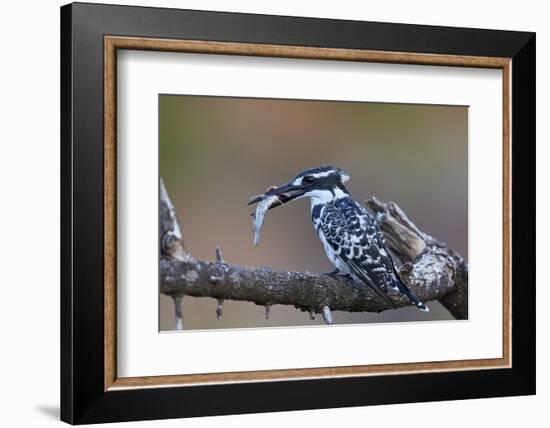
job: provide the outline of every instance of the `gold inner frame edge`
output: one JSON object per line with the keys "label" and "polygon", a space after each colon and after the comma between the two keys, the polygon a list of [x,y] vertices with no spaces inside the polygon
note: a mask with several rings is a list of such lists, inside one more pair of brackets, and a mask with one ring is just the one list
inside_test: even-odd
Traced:
{"label": "gold inner frame edge", "polygon": [[[512,175],[511,152],[511,58],[415,53],[315,47],[223,42],[111,36],[104,36],[104,330],[104,390],[233,383],[351,377],[506,368],[511,367],[511,329],[512,325],[511,312],[511,191]],[[179,52],[184,53],[216,54],[289,58],[408,64],[487,68],[501,69],[503,84],[503,289],[503,343],[502,358],[410,363],[271,370],[121,378],[117,377],[116,356],[116,136],[116,95],[117,81],[116,66],[117,49]]]}

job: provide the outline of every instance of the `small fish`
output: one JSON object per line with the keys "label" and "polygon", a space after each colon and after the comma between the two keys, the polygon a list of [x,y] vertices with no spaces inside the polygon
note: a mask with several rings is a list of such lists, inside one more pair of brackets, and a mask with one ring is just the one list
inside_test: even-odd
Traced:
{"label": "small fish", "polygon": [[281,201],[278,195],[273,195],[262,198],[257,207],[254,215],[253,216],[253,223],[255,230],[254,239],[253,243],[255,248],[258,246],[260,239],[260,234],[261,228],[263,224],[266,212],[275,204],[280,205]]}

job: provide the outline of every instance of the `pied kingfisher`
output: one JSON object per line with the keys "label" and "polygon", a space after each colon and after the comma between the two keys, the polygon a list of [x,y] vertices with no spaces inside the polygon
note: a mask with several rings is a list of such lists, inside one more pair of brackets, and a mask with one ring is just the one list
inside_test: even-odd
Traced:
{"label": "pied kingfisher", "polygon": [[[384,238],[377,220],[362,206],[352,198],[345,186],[350,177],[344,170],[331,166],[322,166],[300,172],[295,178],[286,184],[269,190],[264,196],[278,195],[282,204],[305,197],[310,198],[312,220],[327,255],[336,268],[331,274],[348,275],[370,287],[394,309],[394,304],[385,291],[389,288],[397,291],[404,295],[420,310],[429,311],[428,307],[417,298],[404,284],[397,273],[393,259],[386,246]],[[250,203],[258,202],[253,199]]]}

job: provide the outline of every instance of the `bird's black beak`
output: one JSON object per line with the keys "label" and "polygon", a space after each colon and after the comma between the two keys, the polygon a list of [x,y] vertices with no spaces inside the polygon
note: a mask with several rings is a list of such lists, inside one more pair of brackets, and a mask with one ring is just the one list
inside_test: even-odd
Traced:
{"label": "bird's black beak", "polygon": [[273,187],[269,189],[264,194],[255,196],[249,200],[248,205],[251,205],[259,202],[267,197],[272,196],[279,196],[279,203],[275,203],[271,205],[269,209],[285,204],[301,196],[306,192],[303,186],[296,186],[291,182],[284,185],[277,187]]}

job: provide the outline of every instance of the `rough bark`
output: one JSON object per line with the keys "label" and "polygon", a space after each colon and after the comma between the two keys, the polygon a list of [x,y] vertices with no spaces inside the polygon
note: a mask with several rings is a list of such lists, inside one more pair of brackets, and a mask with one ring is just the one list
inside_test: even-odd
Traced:
{"label": "rough bark", "polygon": [[[182,326],[181,298],[186,295],[197,297],[210,297],[218,300],[216,315],[221,318],[223,300],[247,301],[266,307],[266,317],[269,317],[269,306],[276,304],[290,305],[314,315],[319,312],[327,324],[332,324],[331,311],[338,310],[352,312],[379,312],[391,308],[370,289],[352,280],[309,272],[292,272],[263,267],[249,267],[229,264],[223,260],[220,249],[216,248],[216,260],[212,262],[197,260],[186,251],[174,209],[161,180],[160,205],[160,233],[161,251],[160,270],[161,292],[174,298],[178,328]],[[467,319],[467,265],[461,256],[444,244],[419,230],[395,203],[383,203],[372,197],[367,203],[368,207],[380,223],[388,245],[403,262],[398,272],[405,284],[423,301],[440,300],[456,319]],[[388,294],[397,307],[409,306],[410,301],[389,289]]]}
{"label": "rough bark", "polygon": [[419,230],[398,206],[394,202],[383,203],[373,197],[367,201],[367,206],[375,215],[382,228],[387,243],[392,251],[399,257],[403,264],[399,269],[400,276],[408,287],[414,292],[420,284],[424,284],[424,288],[428,288],[428,292],[442,287],[447,290],[441,297],[424,298],[425,301],[438,299],[456,319],[468,319],[468,266],[465,260],[455,251],[442,242]]}

